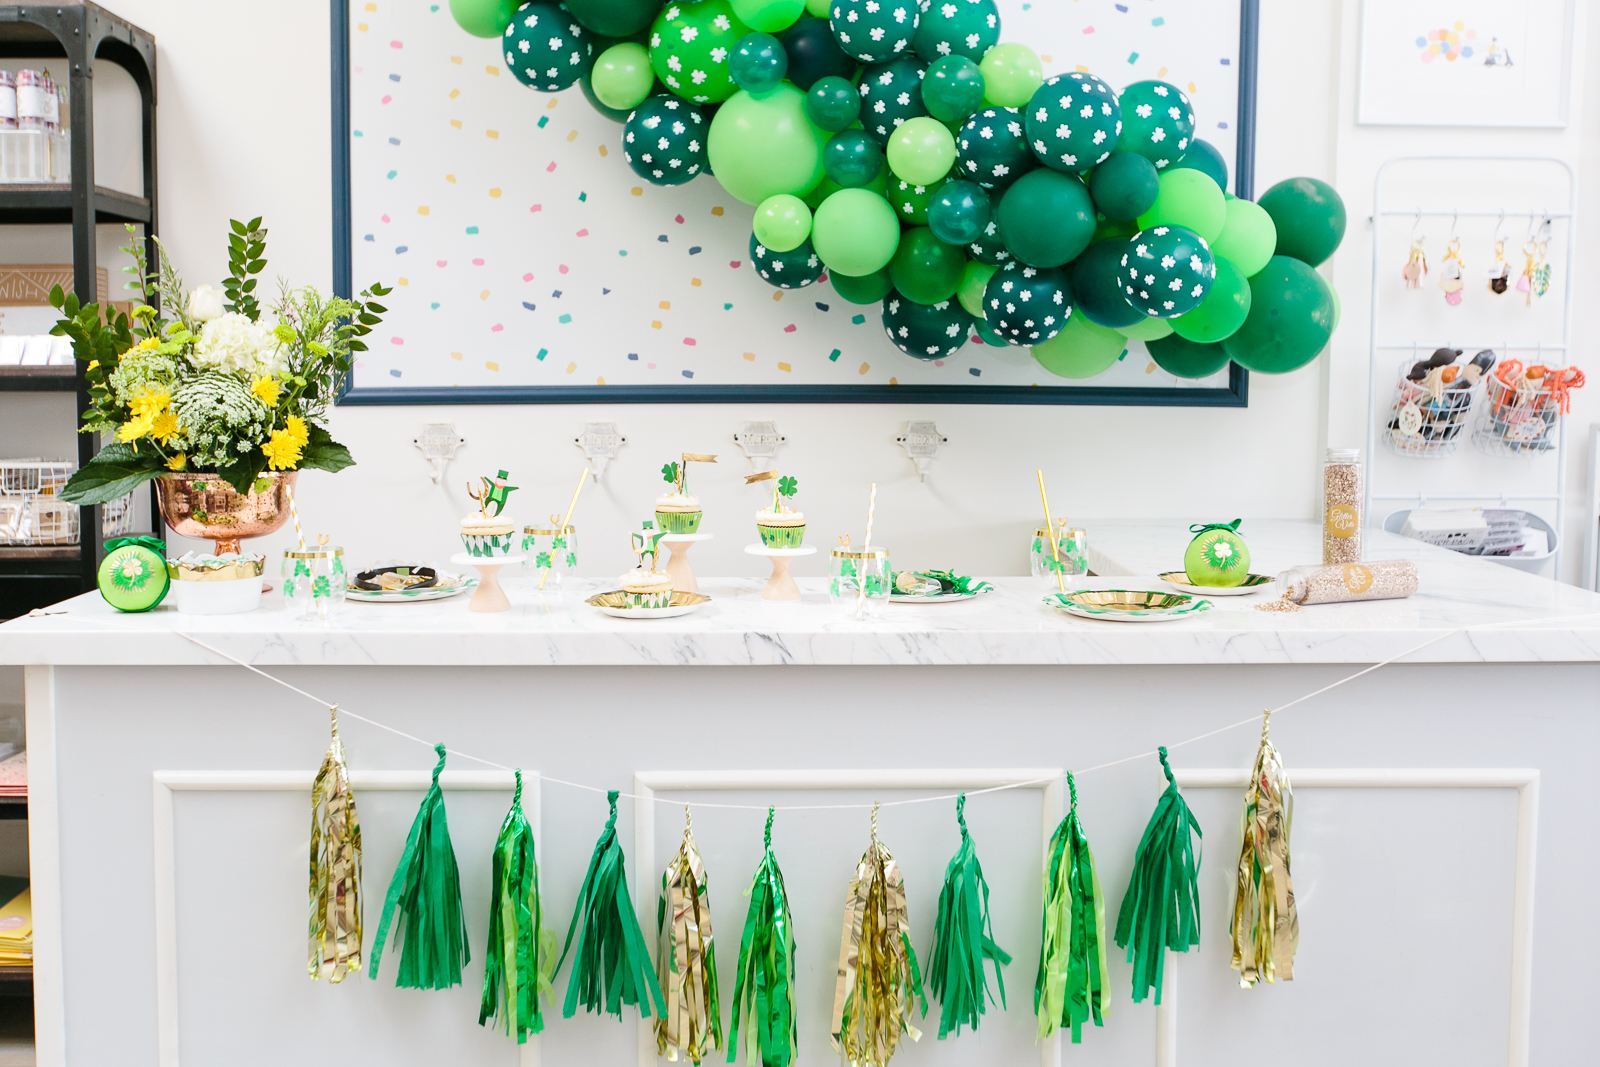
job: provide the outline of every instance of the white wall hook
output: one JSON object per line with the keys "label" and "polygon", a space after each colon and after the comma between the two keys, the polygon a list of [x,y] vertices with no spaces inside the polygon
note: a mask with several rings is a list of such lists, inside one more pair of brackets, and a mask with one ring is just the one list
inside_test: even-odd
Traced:
{"label": "white wall hook", "polygon": [[928,469],[940,446],[948,443],[948,439],[939,432],[934,421],[908,421],[895,440],[905,449],[906,453],[916,466],[920,481],[926,481]]}
{"label": "white wall hook", "polygon": [[582,433],[574,439],[577,446],[581,448],[588,462],[594,481],[598,482],[607,463],[616,457],[618,449],[627,443],[614,422],[591,422],[585,424]]}
{"label": "white wall hook", "polygon": [[444,467],[455,455],[459,447],[465,444],[465,438],[460,435],[452,423],[431,423],[425,425],[419,435],[414,438],[414,443],[422,452],[431,465],[430,479],[436,484],[440,482]]}
{"label": "white wall hook", "polygon": [[760,472],[767,469],[779,446],[786,442],[786,437],[779,433],[773,421],[746,421],[741,424],[741,429],[733,435],[733,439],[745,453],[755,471]]}

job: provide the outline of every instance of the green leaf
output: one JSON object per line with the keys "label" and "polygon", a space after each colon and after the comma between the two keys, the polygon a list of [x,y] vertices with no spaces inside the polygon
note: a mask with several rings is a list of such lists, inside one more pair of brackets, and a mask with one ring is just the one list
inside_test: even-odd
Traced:
{"label": "green leaf", "polygon": [[334,441],[325,429],[319,426],[313,426],[310,431],[308,445],[302,450],[302,457],[299,465],[300,469],[318,469],[335,473],[356,463],[346,447]]}
{"label": "green leaf", "polygon": [[235,463],[225,467],[219,467],[216,473],[241,495],[247,495],[251,490],[256,480],[266,468],[268,458],[257,448],[245,454]]}
{"label": "green leaf", "polygon": [[234,233],[243,236],[249,232],[249,228],[237,220],[230,220],[230,226]]}
{"label": "green leaf", "polygon": [[139,453],[131,443],[114,442],[105,448],[73,475],[60,494],[62,501],[82,505],[102,504],[117,499],[162,473],[164,466],[159,455],[152,449]]}

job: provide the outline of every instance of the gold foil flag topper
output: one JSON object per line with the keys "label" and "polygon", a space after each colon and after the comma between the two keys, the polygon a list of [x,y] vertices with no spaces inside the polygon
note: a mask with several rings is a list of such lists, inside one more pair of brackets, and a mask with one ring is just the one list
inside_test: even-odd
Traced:
{"label": "gold foil flag topper", "polygon": [[681,463],[668,463],[663,466],[662,471],[664,480],[675,483],[676,489],[679,494],[686,493],[687,473],[687,465],[691,462],[717,463],[717,456],[713,454],[681,453]]}

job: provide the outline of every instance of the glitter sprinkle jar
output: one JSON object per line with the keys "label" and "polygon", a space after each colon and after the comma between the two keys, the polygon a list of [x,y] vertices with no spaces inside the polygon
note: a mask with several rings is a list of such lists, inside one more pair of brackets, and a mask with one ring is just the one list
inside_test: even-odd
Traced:
{"label": "glitter sprinkle jar", "polygon": [[1294,567],[1277,576],[1277,590],[1284,601],[1298,605],[1310,605],[1356,601],[1407,598],[1418,590],[1417,566],[1409,561],[1392,560],[1336,565]]}
{"label": "glitter sprinkle jar", "polygon": [[1327,564],[1355,563],[1362,559],[1362,484],[1361,453],[1359,449],[1328,449],[1324,470],[1324,515],[1322,563]]}

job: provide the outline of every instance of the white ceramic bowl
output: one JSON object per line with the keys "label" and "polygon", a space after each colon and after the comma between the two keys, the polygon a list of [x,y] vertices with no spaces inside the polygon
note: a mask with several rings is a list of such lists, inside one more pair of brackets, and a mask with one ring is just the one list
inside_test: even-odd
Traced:
{"label": "white ceramic bowl", "polygon": [[245,578],[223,581],[172,581],[169,596],[176,604],[179,613],[193,615],[219,615],[255,611],[261,604],[262,578],[253,576]]}

